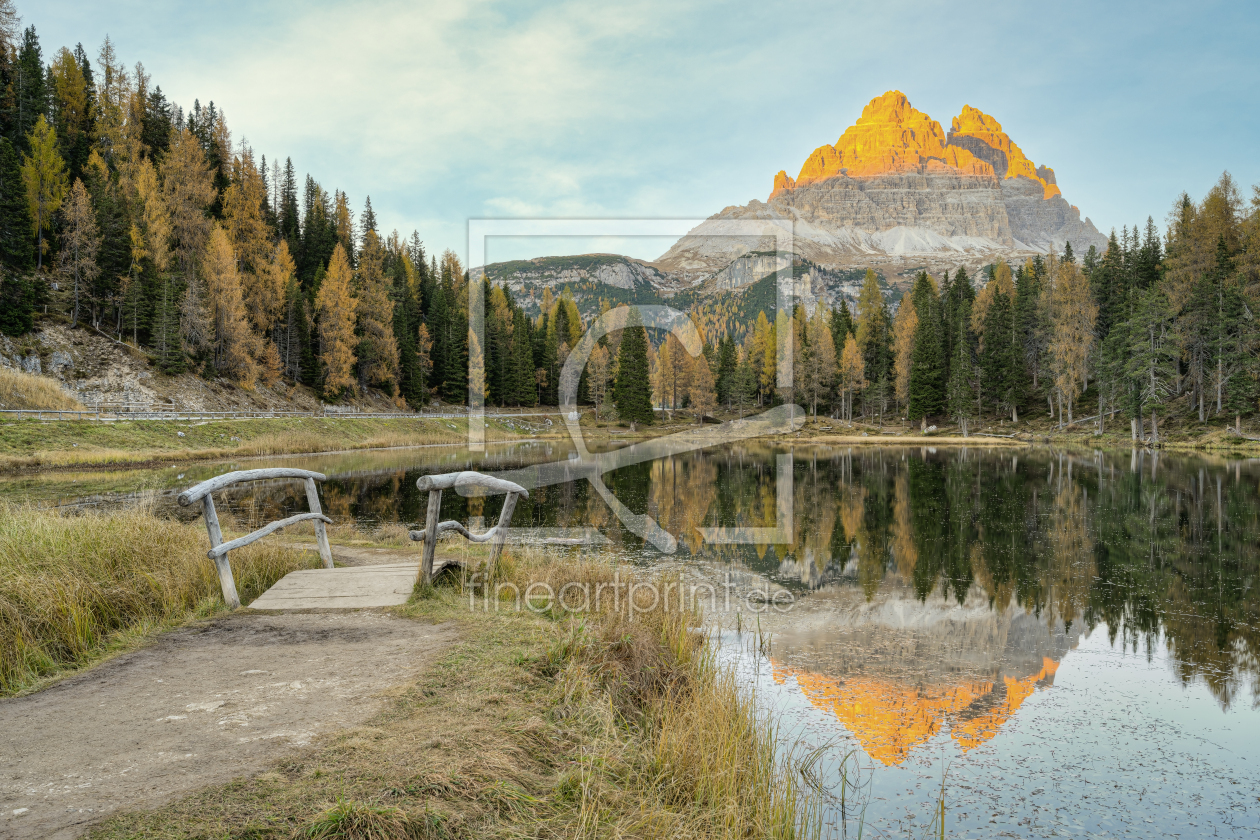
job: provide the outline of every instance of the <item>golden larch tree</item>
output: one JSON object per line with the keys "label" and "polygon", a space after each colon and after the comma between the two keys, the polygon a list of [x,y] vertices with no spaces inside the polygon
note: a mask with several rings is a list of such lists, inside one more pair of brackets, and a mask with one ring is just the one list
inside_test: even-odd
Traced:
{"label": "golden larch tree", "polygon": [[806,325],[807,346],[804,355],[802,386],[811,403],[812,414],[817,418],[817,406],[820,401],[825,401],[831,392],[837,370],[837,362],[834,343],[829,323],[830,317],[825,305],[820,303]]}
{"label": "golden larch tree", "polygon": [[1012,303],[1017,298],[1011,271],[1009,265],[999,259],[994,267],[992,278],[978,293],[972,307],[971,320],[971,327],[974,334],[978,336],[982,336],[987,313],[997,293],[1003,293]]}
{"label": "golden larch tree", "polygon": [[[1072,411],[1075,398],[1081,393],[1087,372],[1086,367],[1093,344],[1098,308],[1091,292],[1089,280],[1074,262],[1056,261],[1049,286],[1044,293],[1048,295],[1048,306],[1052,328],[1049,352],[1055,387],[1061,400],[1067,402],[1068,422],[1072,423]],[[1060,403],[1060,423],[1062,420],[1062,407]]]}
{"label": "golden larch tree", "polygon": [[323,388],[325,395],[335,398],[354,386],[355,348],[357,343],[354,331],[357,302],[352,292],[353,277],[344,246],[339,243],[334,250],[327,270],[316,297],[316,310],[319,321],[320,362],[324,383]]}
{"label": "golden larch tree", "polygon": [[905,294],[901,299],[894,322],[893,336],[894,368],[895,377],[894,382],[895,400],[903,407],[908,405],[910,376],[913,355],[915,334],[918,326],[918,318],[911,295]]}
{"label": "golden larch tree", "polygon": [[358,351],[359,379],[362,384],[383,389],[392,395],[396,390],[399,372],[399,355],[393,329],[394,302],[390,295],[390,282],[384,271],[385,252],[375,231],[367,231],[359,260],[357,282],[358,297],[357,306],[358,333],[361,337]]}
{"label": "golden larch tree", "polygon": [[842,410],[847,421],[852,422],[852,399],[854,394],[861,391],[866,386],[865,373],[865,364],[863,355],[855,337],[852,333],[848,333],[839,363],[839,386],[842,392]]}
{"label": "golden larch tree", "polygon": [[68,187],[68,176],[62,159],[58,151],[56,132],[41,114],[27,137],[30,154],[23,154],[21,171],[32,221],[38,244],[37,267],[42,268],[42,257],[47,248],[46,235],[54,215],[60,207]]}
{"label": "golden larch tree", "polygon": [[258,376],[256,339],[249,325],[243,301],[237,260],[226,232],[216,224],[209,237],[202,263],[202,276],[205,284],[207,309],[211,326],[211,346],[214,366],[246,388],[252,388]]}
{"label": "golden larch tree", "polygon": [[71,327],[78,323],[81,290],[91,285],[99,275],[100,271],[96,258],[101,244],[101,238],[89,194],[81,179],[76,179],[62,210],[61,247],[58,269],[73,289],[73,305]]}
{"label": "golden larch tree", "polygon": [[688,379],[688,396],[690,409],[696,413],[697,422],[702,424],[705,414],[711,414],[716,405],[716,388],[712,371],[705,356],[701,354],[692,361]]}

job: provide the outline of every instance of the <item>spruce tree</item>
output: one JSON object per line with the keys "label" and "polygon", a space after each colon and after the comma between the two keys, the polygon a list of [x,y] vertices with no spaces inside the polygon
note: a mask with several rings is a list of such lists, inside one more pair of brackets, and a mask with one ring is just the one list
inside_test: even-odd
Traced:
{"label": "spruce tree", "polygon": [[649,375],[647,334],[637,309],[632,307],[627,325],[623,333],[618,355],[618,372],[614,387],[613,401],[621,420],[649,425],[654,422]]}
{"label": "spruce tree", "polygon": [[11,139],[19,153],[29,152],[28,136],[40,118],[48,115],[49,97],[41,50],[34,25],[25,30],[12,73],[15,98]]}
{"label": "spruce tree", "polygon": [[733,381],[737,366],[737,349],[732,336],[724,335],[720,341],[717,353],[718,359],[716,389],[718,403],[730,406],[733,386]]}
{"label": "spruce tree", "polygon": [[23,178],[19,167],[17,154],[13,146],[7,138],[0,138],[0,263],[10,270],[16,272],[28,271],[33,265],[34,248],[31,236],[33,226]]}
{"label": "spruce tree", "polygon": [[968,435],[968,426],[970,419],[974,416],[971,386],[973,377],[972,340],[969,327],[970,319],[970,305],[966,304],[957,311],[955,321],[954,357],[951,361],[948,385],[947,406],[950,417],[961,426],[964,438]]}
{"label": "spruce tree", "polygon": [[939,302],[931,280],[923,271],[917,278],[913,292],[914,304],[918,319],[910,373],[908,408],[908,417],[912,421],[943,413],[945,406],[945,367],[942,357],[942,343],[939,331]]}

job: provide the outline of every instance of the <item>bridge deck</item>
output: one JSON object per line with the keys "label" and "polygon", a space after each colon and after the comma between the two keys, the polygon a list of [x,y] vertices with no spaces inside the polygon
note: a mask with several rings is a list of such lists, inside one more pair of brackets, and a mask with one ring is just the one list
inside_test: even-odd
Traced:
{"label": "bridge deck", "polygon": [[[419,567],[418,561],[294,571],[284,577],[249,605],[249,609],[266,610],[354,609],[389,607],[405,604],[412,594]],[[448,561],[440,558],[435,560],[435,571],[445,567]]]}

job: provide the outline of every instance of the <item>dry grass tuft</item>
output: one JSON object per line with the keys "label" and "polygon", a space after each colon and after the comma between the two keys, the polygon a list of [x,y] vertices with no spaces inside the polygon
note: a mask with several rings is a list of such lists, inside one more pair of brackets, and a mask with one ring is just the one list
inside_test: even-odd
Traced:
{"label": "dry grass tuft", "polygon": [[[209,543],[202,528],[156,517],[147,507],[72,515],[0,502],[0,694],[15,692],[40,678],[83,663],[104,652],[118,634],[143,631],[223,608],[215,565],[204,555]],[[288,572],[314,564],[310,556],[263,541],[231,555],[233,569],[241,599],[247,603]]]}
{"label": "dry grass tuft", "polygon": [[412,840],[425,840],[432,836],[442,836],[434,830],[441,824],[430,819],[428,813],[418,820],[412,818],[399,807],[375,805],[347,800],[342,798],[322,813],[309,825],[295,831],[292,836],[297,840],[304,838],[311,840]]}
{"label": "dry grass tuft", "polygon": [[65,391],[60,382],[52,378],[28,373],[0,366],[0,408],[13,409],[85,410],[84,406]]}
{"label": "dry grass tuft", "polygon": [[593,611],[565,615],[562,605],[548,610],[561,626],[535,667],[540,676],[555,679],[561,696],[555,713],[562,719],[585,722],[588,740],[553,792],[553,808],[570,798],[569,806],[546,818],[562,836],[682,836],[702,838],[769,837],[813,837],[819,832],[817,797],[802,785],[796,772],[796,757],[781,749],[777,731],[730,669],[719,666],[707,638],[699,632],[697,613],[681,600],[682,580],[662,577],[651,582],[666,595],[647,611],[636,611],[632,620],[625,609],[627,584],[648,582],[606,562],[583,562],[536,550],[518,550],[506,556],[502,578],[521,588],[544,581],[555,593],[572,584],[593,591],[602,584],[607,595],[620,583],[623,598],[602,600]]}

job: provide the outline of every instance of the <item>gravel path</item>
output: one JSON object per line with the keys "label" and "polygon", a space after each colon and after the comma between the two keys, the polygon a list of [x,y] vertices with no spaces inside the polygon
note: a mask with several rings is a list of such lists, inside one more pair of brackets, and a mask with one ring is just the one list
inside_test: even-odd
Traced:
{"label": "gravel path", "polygon": [[199,623],[168,634],[149,647],[123,656],[29,696],[0,701],[0,836],[7,838],[75,838],[116,810],[154,807],[195,789],[257,772],[282,757],[312,743],[318,736],[362,722],[382,706],[384,690],[409,681],[456,637],[451,625],[427,625],[377,612],[235,615]]}

